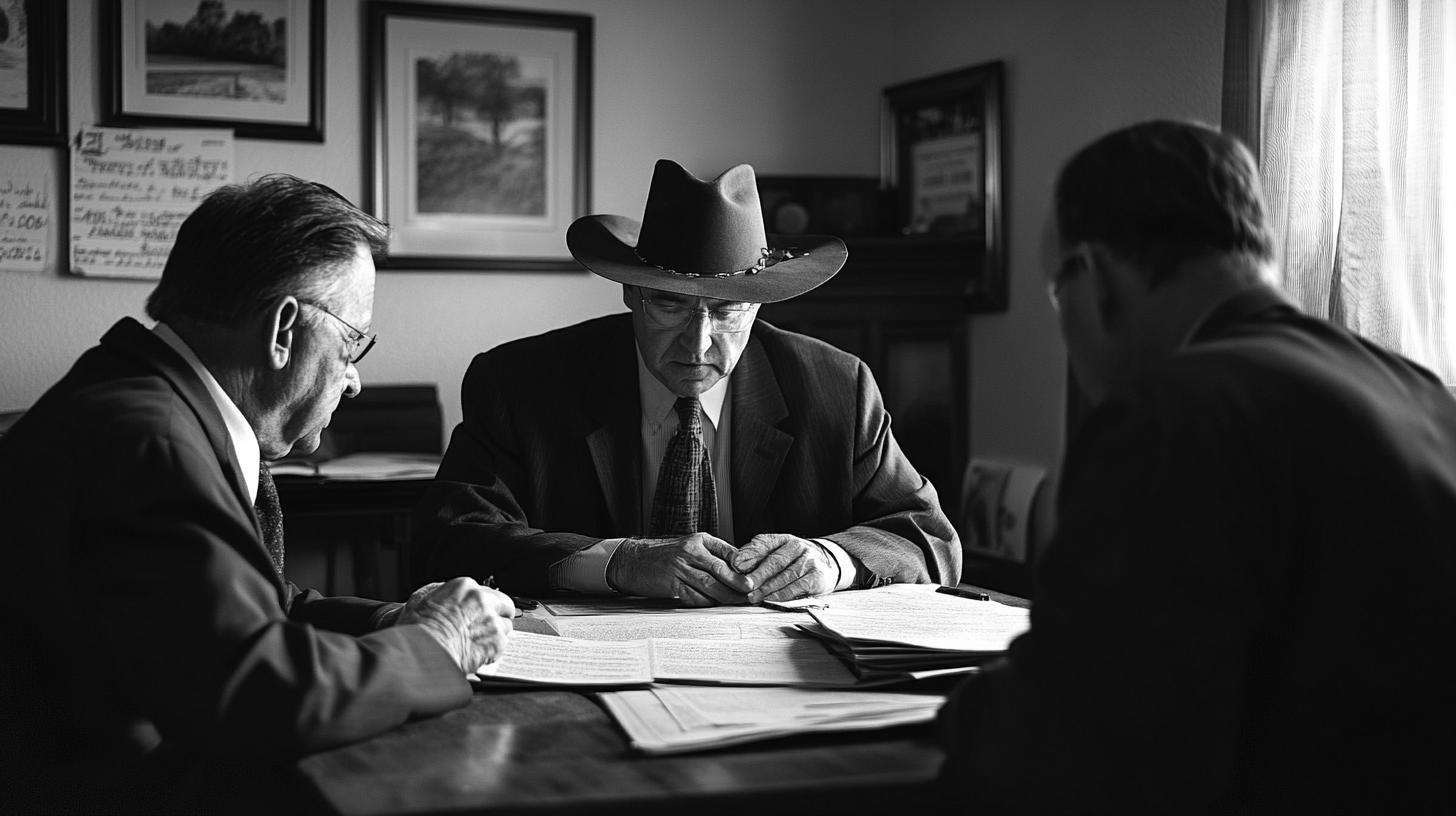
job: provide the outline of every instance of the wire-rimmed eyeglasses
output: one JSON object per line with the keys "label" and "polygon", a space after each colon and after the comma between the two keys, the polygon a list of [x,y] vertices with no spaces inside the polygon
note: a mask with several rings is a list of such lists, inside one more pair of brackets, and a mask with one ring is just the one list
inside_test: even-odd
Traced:
{"label": "wire-rimmed eyeglasses", "polygon": [[348,340],[349,364],[356,364],[365,357],[375,344],[377,340],[377,333],[371,333],[363,331],[316,302],[300,299],[300,303],[315,308],[336,320],[354,334]]}
{"label": "wire-rimmed eyeglasses", "polygon": [[645,314],[651,323],[659,328],[670,329],[682,328],[697,313],[706,314],[711,334],[730,334],[746,331],[753,322],[754,304],[745,302],[722,302],[712,306],[697,306],[687,301],[648,296],[642,296],[641,300]]}

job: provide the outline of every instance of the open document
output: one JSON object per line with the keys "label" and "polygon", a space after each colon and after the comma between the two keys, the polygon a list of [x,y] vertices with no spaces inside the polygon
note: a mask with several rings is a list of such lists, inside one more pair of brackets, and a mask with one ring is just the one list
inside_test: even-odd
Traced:
{"label": "open document", "polygon": [[825,731],[866,730],[931,721],[944,701],[942,695],[905,693],[787,688],[745,688],[682,686],[654,686],[649,689],[605,692],[599,697],[626,732],[634,747],[647,753],[660,754],[695,751],[796,734]]}
{"label": "open document", "polygon": [[514,630],[505,654],[497,662],[481,667],[477,675],[484,684],[520,684],[589,687],[643,686],[655,682],[668,682],[844,688],[857,685],[855,675],[818,640],[809,638],[774,638],[729,640],[651,638],[623,641],[590,640]]}

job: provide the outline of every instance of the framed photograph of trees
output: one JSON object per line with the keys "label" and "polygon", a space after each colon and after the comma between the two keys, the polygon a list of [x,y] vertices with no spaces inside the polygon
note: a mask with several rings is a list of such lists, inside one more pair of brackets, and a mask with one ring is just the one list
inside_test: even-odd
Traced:
{"label": "framed photograph of trees", "polygon": [[431,4],[371,2],[366,4],[366,62],[370,132],[366,173],[373,212],[393,226],[389,253],[379,263],[388,269],[579,270],[565,248],[565,231],[573,219],[586,213],[589,199],[592,17],[584,15]]}
{"label": "framed photograph of trees", "polygon": [[66,141],[66,45],[65,3],[51,0],[0,0],[0,142],[49,145],[63,145]]}
{"label": "framed photograph of trees", "polygon": [[103,63],[107,74],[102,124],[125,126],[178,126],[231,127],[237,137],[323,142],[324,0],[107,0],[103,4]]}

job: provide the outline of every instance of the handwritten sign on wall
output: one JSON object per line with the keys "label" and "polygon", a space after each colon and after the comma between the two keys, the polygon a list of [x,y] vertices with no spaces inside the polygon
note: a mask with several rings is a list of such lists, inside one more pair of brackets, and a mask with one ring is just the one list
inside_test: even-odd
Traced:
{"label": "handwritten sign on wall", "polygon": [[24,271],[43,271],[52,256],[53,238],[50,183],[47,175],[8,170],[0,176],[0,269]]}
{"label": "handwritten sign on wall", "polygon": [[234,144],[231,131],[126,129],[93,127],[80,130],[72,149],[70,271],[80,275],[159,279],[180,225],[206,194],[231,181],[234,164]]}

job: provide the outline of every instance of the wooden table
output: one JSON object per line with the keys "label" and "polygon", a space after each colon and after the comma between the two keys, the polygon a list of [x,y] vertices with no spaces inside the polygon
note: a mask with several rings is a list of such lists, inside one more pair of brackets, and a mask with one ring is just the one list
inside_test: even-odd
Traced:
{"label": "wooden table", "polygon": [[[801,736],[703,753],[656,757],[637,754],[611,716],[589,694],[558,690],[492,690],[478,691],[468,706],[438,718],[415,722],[372,740],[304,758],[299,766],[306,787],[316,794],[324,812],[358,816],[407,813],[652,815],[808,816],[815,814],[900,813],[923,807],[942,808],[934,784],[943,755],[931,724],[874,731]],[[963,583],[1004,603],[1027,607],[1027,600]],[[921,690],[949,691],[960,679],[951,677],[921,683]]]}
{"label": "wooden table", "polygon": [[612,719],[589,695],[568,691],[489,691],[477,693],[467,708],[411,724],[371,741],[307,757],[298,765],[308,787],[319,794],[325,810],[348,815],[418,813],[527,814],[646,814],[755,816],[895,812],[937,805],[933,782],[943,755],[934,742],[932,726],[901,727],[884,731],[796,738],[698,754],[652,757],[636,755]]}

